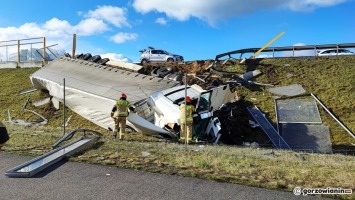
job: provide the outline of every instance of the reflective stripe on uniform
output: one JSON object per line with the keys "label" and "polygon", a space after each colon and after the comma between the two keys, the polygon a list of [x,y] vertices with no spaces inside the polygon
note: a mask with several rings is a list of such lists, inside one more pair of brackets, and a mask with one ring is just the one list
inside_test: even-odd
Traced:
{"label": "reflective stripe on uniform", "polygon": [[118,117],[126,117],[128,116],[128,112],[129,102],[125,100],[118,100],[116,104]]}
{"label": "reflective stripe on uniform", "polygon": [[188,122],[192,123],[193,122],[193,118],[192,114],[194,110],[194,106],[193,105],[189,105],[181,104],[180,107],[181,114],[180,115],[180,123],[185,123],[185,105],[186,107],[186,121],[188,124]]}

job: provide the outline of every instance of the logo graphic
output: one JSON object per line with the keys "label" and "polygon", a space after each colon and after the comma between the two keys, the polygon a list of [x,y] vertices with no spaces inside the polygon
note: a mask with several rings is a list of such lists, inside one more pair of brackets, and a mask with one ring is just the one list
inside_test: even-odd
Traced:
{"label": "logo graphic", "polygon": [[302,193],[302,191],[300,187],[295,187],[293,191],[293,193],[297,196],[301,195]]}

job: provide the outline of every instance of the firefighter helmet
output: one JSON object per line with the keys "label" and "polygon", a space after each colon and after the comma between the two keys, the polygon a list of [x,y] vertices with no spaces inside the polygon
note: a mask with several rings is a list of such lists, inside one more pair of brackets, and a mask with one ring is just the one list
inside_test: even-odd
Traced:
{"label": "firefighter helmet", "polygon": [[188,96],[186,96],[185,100],[187,103],[191,103],[191,98]]}

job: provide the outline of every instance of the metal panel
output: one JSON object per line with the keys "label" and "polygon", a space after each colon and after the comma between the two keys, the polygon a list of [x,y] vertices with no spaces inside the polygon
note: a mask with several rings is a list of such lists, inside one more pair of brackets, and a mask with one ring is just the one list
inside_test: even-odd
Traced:
{"label": "metal panel", "polygon": [[318,108],[314,99],[276,99],[276,105],[275,103],[278,119],[278,123],[322,123]]}
{"label": "metal panel", "polygon": [[280,87],[270,88],[267,90],[272,93],[277,95],[288,96],[294,96],[302,94],[306,92],[301,85],[298,84],[294,84],[292,85]]}
{"label": "metal panel", "polygon": [[291,150],[291,149],[287,143],[285,141],[278,133],[268,120],[265,117],[256,106],[251,106],[247,107],[248,110],[252,116],[257,122],[258,123],[269,138],[275,148],[282,149],[286,149]]}
{"label": "metal panel", "polygon": [[332,146],[329,132],[329,128],[327,126],[319,125],[295,124],[282,124],[281,128],[282,132],[282,135],[285,140],[293,150],[298,150],[315,152],[324,153],[332,153]]}

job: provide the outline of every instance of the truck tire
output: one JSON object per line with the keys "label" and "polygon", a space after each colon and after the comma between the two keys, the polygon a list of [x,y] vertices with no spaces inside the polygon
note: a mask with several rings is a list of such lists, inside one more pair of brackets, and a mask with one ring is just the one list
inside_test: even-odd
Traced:
{"label": "truck tire", "polygon": [[76,60],[77,59],[81,59],[83,56],[82,52],[81,54],[75,55]]}
{"label": "truck tire", "polygon": [[141,65],[142,63],[143,65],[149,62],[148,61],[147,59],[142,59],[141,61]]}
{"label": "truck tire", "polygon": [[86,60],[90,59],[92,56],[90,53],[86,53],[88,54],[84,54],[81,58],[81,59]]}
{"label": "truck tire", "polygon": [[98,61],[97,60],[97,64],[104,65],[111,59],[108,58],[105,58],[101,59]]}
{"label": "truck tire", "polygon": [[151,72],[151,76],[158,77],[159,77],[158,70],[162,67],[158,67],[154,68]]}
{"label": "truck tire", "polygon": [[161,67],[159,67],[161,68],[157,70],[157,72],[158,76],[162,78],[169,74],[174,72],[174,70],[170,67],[165,67],[167,68]]}
{"label": "truck tire", "polygon": [[89,59],[88,60],[88,61],[92,62],[96,62],[95,63],[99,61],[100,59],[101,61],[101,56],[100,55],[96,55],[94,56]]}
{"label": "truck tire", "polygon": [[169,58],[168,57],[167,62],[174,62],[174,59],[173,58]]}

